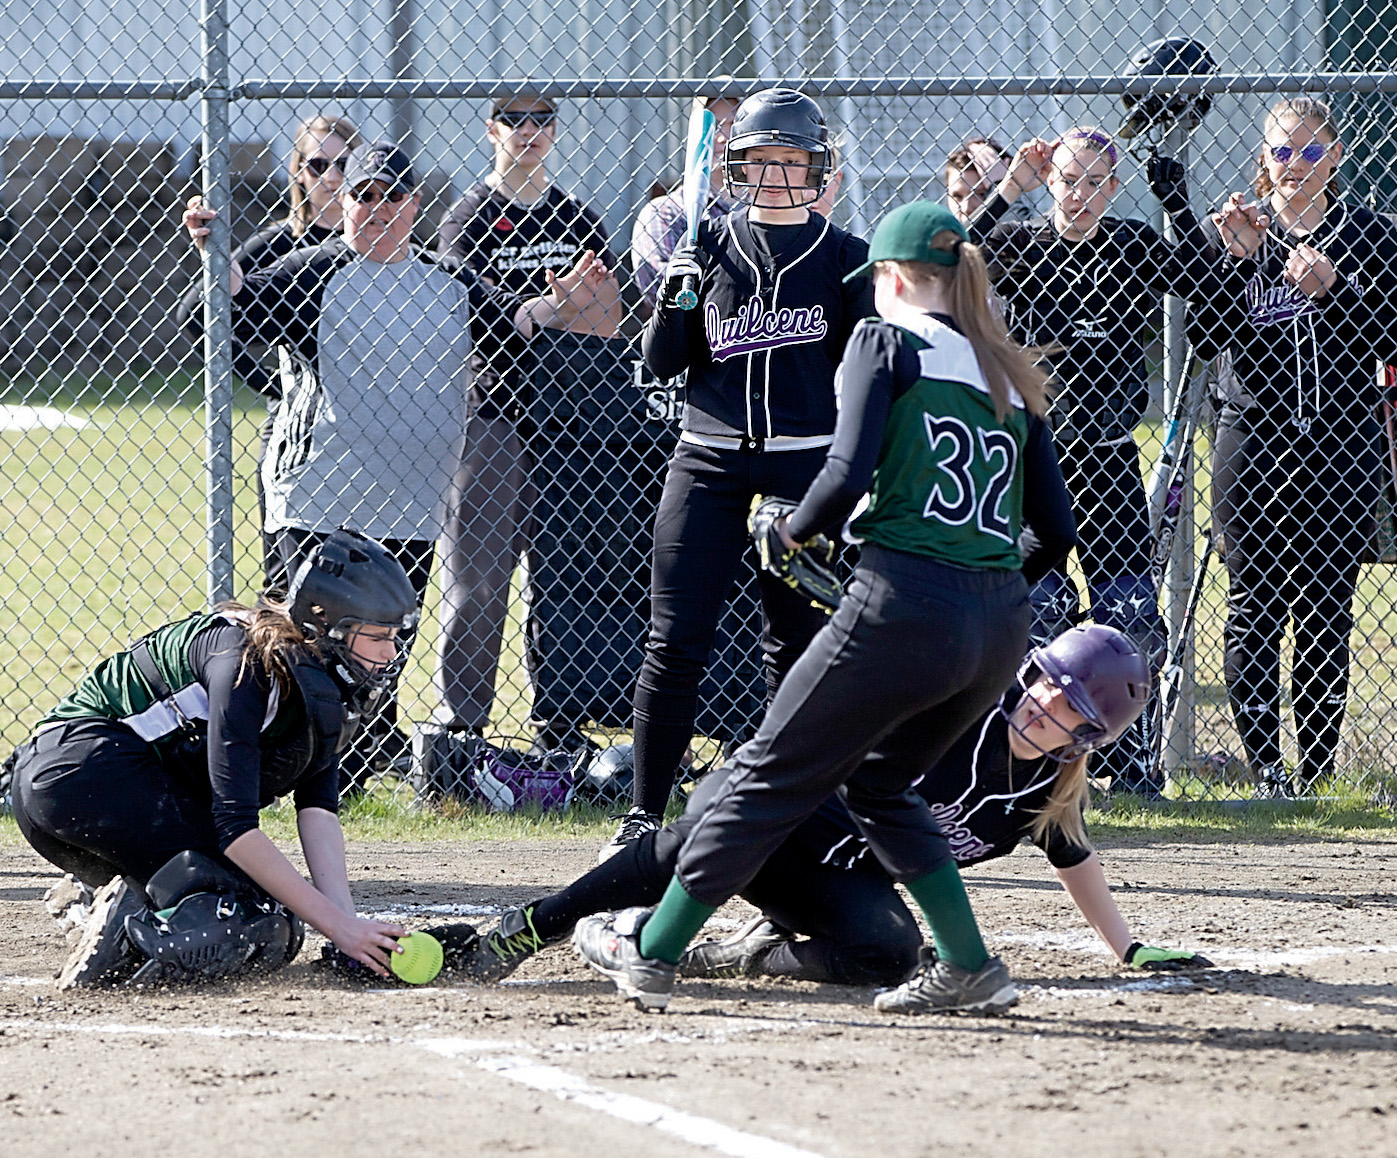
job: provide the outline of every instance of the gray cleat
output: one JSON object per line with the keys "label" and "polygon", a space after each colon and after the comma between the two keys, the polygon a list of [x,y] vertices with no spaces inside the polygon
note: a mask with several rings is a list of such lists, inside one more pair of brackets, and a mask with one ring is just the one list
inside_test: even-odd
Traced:
{"label": "gray cleat", "polygon": [[132,975],[145,959],[128,936],[125,927],[127,917],[145,911],[142,901],[121,877],[116,877],[94,894],[91,914],[79,940],[60,972],[57,983],[60,990],[118,984]]}
{"label": "gray cleat", "polygon": [[999,957],[992,957],[977,971],[971,972],[944,961],[931,958],[923,950],[923,960],[911,978],[897,987],[878,994],[873,1003],[879,1012],[915,1014],[949,1012],[996,1014],[1003,1012],[1017,1003],[1018,994],[1005,965]]}
{"label": "gray cleat", "polygon": [[594,968],[613,981],[618,991],[643,1011],[663,1011],[671,998],[675,982],[676,966],[667,962],[645,958],[639,953],[638,932],[651,911],[643,908],[630,908],[615,914],[598,914],[579,921],[574,929],[573,944],[579,955]]}
{"label": "gray cleat", "polygon": [[773,923],[762,913],[725,939],[698,943],[687,950],[678,964],[679,975],[687,977],[725,978],[759,975],[762,960],[772,949],[793,939],[792,934]]}

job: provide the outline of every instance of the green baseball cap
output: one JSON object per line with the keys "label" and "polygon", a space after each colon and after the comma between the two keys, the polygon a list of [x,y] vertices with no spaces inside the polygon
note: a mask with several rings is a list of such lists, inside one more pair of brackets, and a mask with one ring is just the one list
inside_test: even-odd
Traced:
{"label": "green baseball cap", "polygon": [[949,230],[963,240],[968,240],[968,234],[963,224],[945,207],[929,201],[917,201],[900,206],[885,216],[877,226],[869,250],[869,260],[843,278],[845,282],[869,274],[877,261],[927,262],[945,266],[953,266],[959,263],[959,251],[933,248],[931,242],[937,234]]}

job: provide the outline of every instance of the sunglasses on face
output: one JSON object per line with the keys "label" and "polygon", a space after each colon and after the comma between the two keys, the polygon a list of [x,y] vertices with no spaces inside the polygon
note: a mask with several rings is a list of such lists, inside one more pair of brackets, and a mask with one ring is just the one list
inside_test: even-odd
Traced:
{"label": "sunglasses on face", "polygon": [[553,126],[558,118],[555,110],[502,110],[495,113],[492,120],[511,129],[516,129],[520,127],[527,121],[532,121],[536,127],[541,129]]}
{"label": "sunglasses on face", "polygon": [[1320,161],[1325,155],[1329,146],[1325,143],[1316,141],[1306,145],[1298,150],[1290,145],[1271,145],[1267,146],[1270,156],[1279,163],[1284,164],[1291,162],[1298,152],[1299,156],[1307,163],[1314,164]]}
{"label": "sunglasses on face", "polygon": [[316,177],[323,177],[333,165],[343,175],[347,161],[347,155],[334,158],[318,157],[304,158],[303,163],[303,168],[309,171]]}
{"label": "sunglasses on face", "polygon": [[382,194],[370,185],[360,189],[350,190],[349,195],[353,200],[362,205],[374,206],[384,201],[394,204],[399,204],[409,196],[409,191],[400,187],[396,187]]}

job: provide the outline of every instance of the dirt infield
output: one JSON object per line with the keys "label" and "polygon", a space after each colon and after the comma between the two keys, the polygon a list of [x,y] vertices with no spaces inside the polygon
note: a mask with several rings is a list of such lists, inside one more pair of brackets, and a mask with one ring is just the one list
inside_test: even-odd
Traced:
{"label": "dirt infield", "polygon": [[[347,989],[312,968],[320,940],[313,936],[298,962],[271,980],[198,990],[58,994],[51,984],[64,948],[39,899],[54,875],[26,848],[0,845],[0,1129],[9,1155],[178,1154],[192,1158],[250,1154],[652,1155],[717,1153],[765,1158],[813,1155],[888,1158],[956,1150],[976,1154],[1128,1158],[1133,1155],[1394,1155],[1397,1138],[1397,836],[1336,843],[1120,845],[1103,849],[1109,878],[1138,937],[1204,950],[1219,967],[1191,979],[1126,975],[1097,946],[1040,855],[1030,849],[966,875],[989,942],[1004,954],[1025,994],[1013,1015],[998,1019],[885,1018],[872,1011],[870,991],[765,982],[684,983],[666,1015],[644,1015],[622,1004],[563,947],[547,951],[499,988]],[[562,883],[594,863],[595,847],[576,843],[353,846],[350,867],[361,906],[425,925],[445,912],[491,911]],[[733,923],[747,910],[736,904],[718,914]]]}

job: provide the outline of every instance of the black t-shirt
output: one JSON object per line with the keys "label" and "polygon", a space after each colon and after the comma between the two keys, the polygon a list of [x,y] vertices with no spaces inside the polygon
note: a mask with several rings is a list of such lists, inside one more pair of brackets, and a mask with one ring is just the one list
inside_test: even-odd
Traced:
{"label": "black t-shirt", "polygon": [[[1060,765],[1045,757],[1026,761],[1013,757],[1008,746],[1008,724],[998,705],[966,732],[915,787],[929,803],[949,841],[956,861],[963,866],[1008,855],[1029,833],[1036,813],[1046,804]],[[841,799],[832,796],[790,838],[799,841],[822,863],[852,868],[864,862],[876,868],[876,863]],[[1059,828],[1051,828],[1040,845],[1055,868],[1071,868],[1088,858],[1093,849],[1069,841]],[[1017,692],[1011,690],[1004,699],[1005,709],[1018,702]]]}
{"label": "black t-shirt", "polygon": [[[584,251],[592,249],[612,271],[618,268],[599,217],[579,201],[552,185],[535,205],[523,205],[480,183],[471,187],[444,215],[439,227],[438,252],[458,259],[479,276],[525,299],[547,293],[546,270],[559,274],[571,268]],[[516,418],[528,403],[523,388],[527,375],[520,370],[527,353],[527,342],[517,335],[506,341],[501,351],[487,359],[482,353],[471,356],[474,373],[473,400],[477,406],[487,403]]]}

